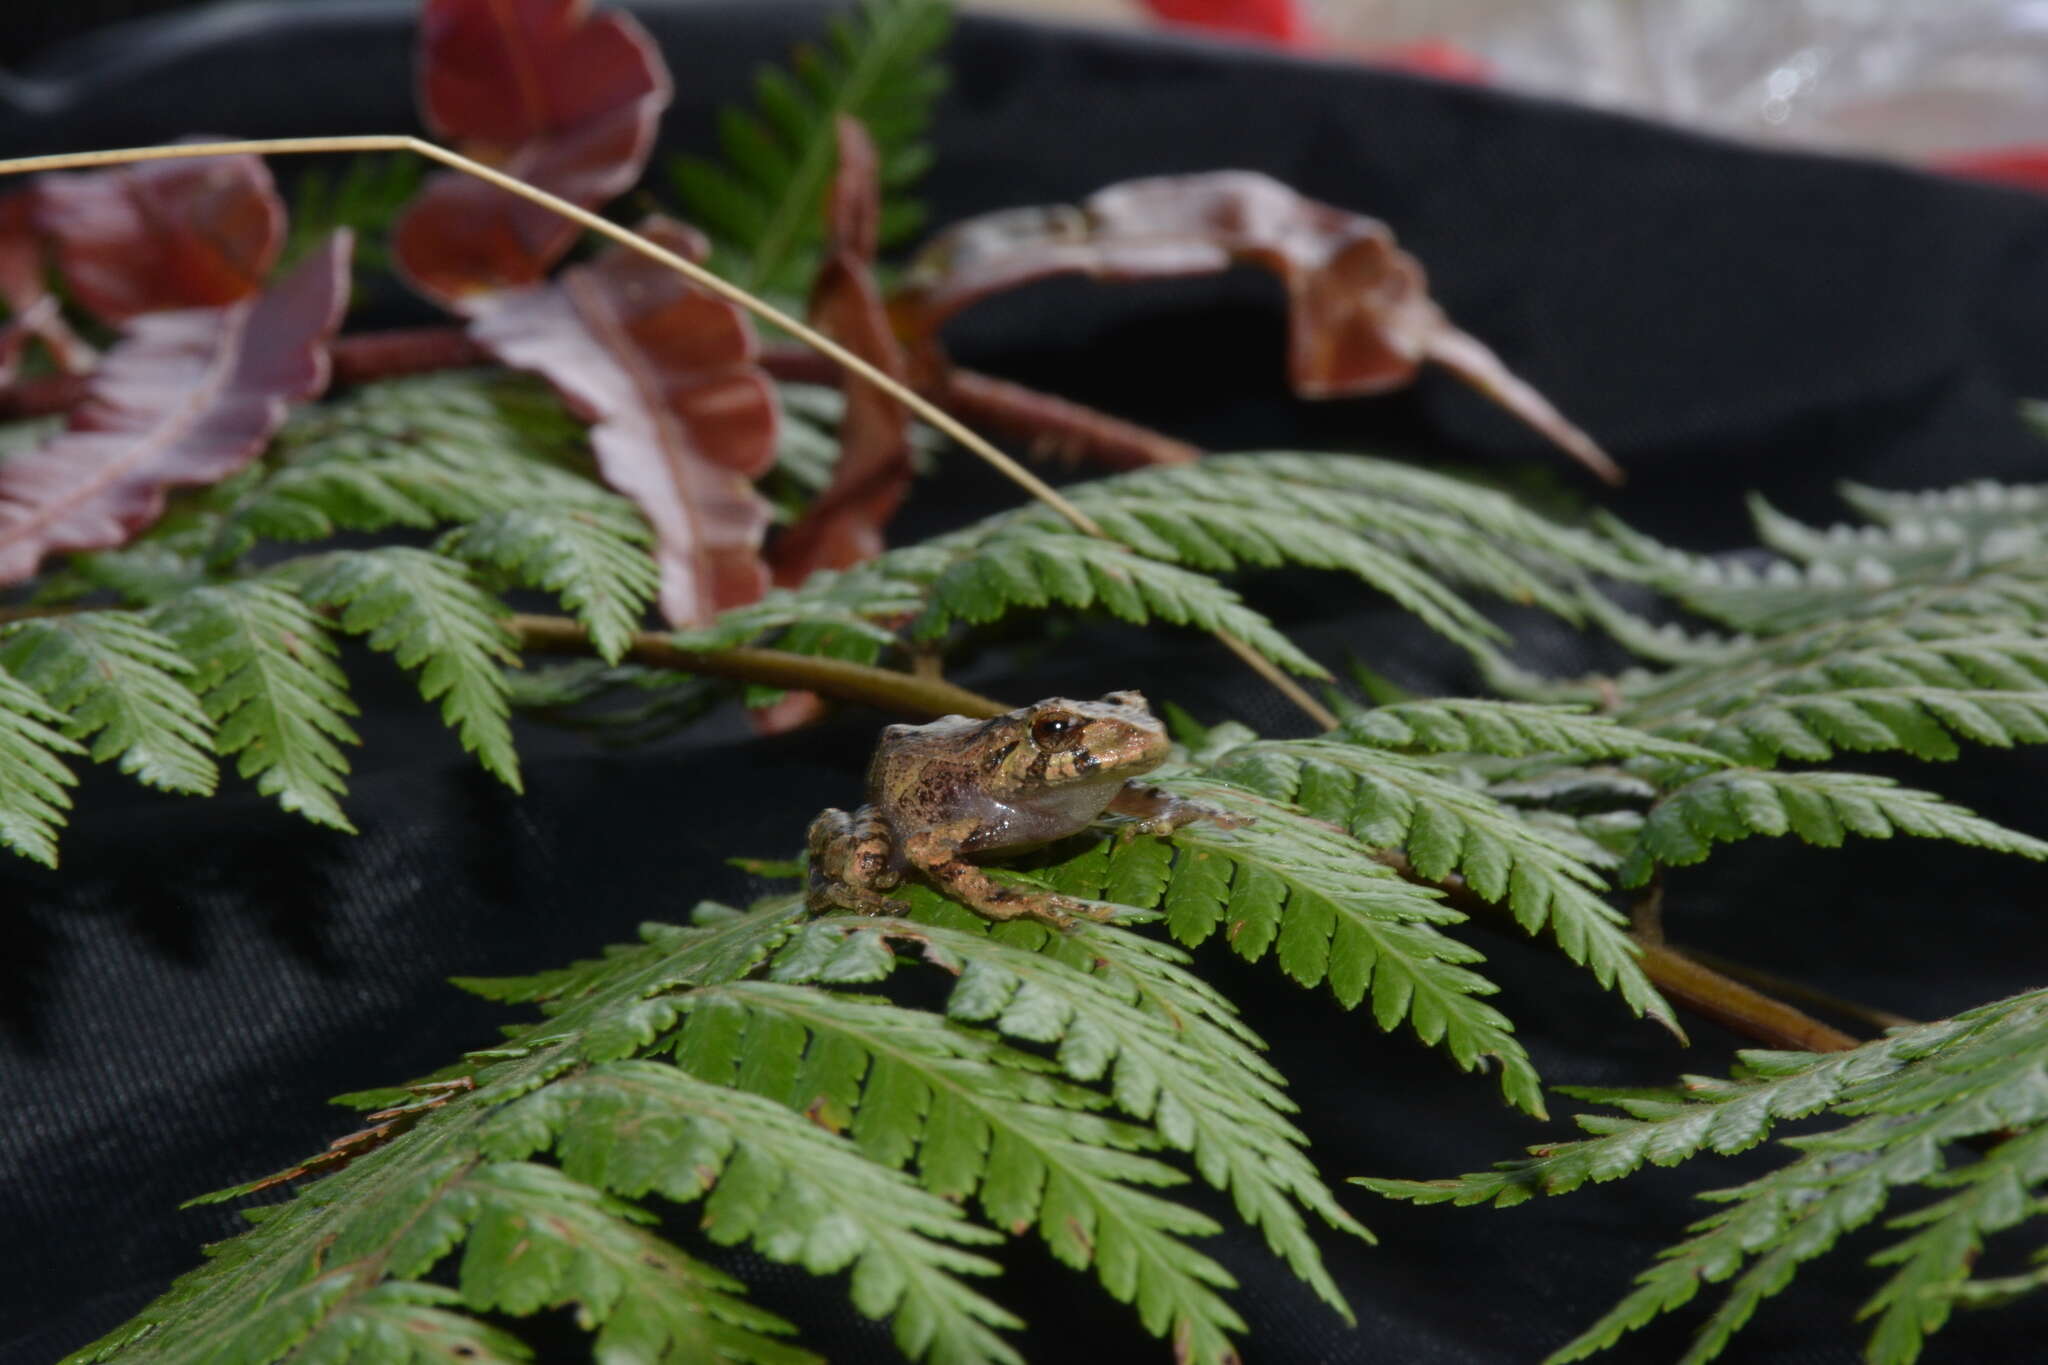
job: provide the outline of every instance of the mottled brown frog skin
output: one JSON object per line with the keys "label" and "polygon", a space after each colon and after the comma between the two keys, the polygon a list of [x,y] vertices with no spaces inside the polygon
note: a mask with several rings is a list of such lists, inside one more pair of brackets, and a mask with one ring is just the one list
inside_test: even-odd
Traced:
{"label": "mottled brown frog skin", "polygon": [[867,804],[852,813],[828,808],[809,827],[810,905],[814,910],[842,908],[873,913],[899,913],[908,908],[885,895],[911,871],[991,919],[1033,918],[1064,929],[1078,917],[1106,919],[1115,907],[1063,895],[1000,884],[969,858],[1030,848],[1077,833],[1107,810],[1139,817],[1138,832],[1158,835],[1205,817],[1228,827],[1241,823],[1223,811],[1131,780],[1155,769],[1170,753],[1170,739],[1140,693],[1122,690],[1092,702],[1053,698],[985,721],[952,715],[922,726],[893,725],[885,729],[868,771]]}

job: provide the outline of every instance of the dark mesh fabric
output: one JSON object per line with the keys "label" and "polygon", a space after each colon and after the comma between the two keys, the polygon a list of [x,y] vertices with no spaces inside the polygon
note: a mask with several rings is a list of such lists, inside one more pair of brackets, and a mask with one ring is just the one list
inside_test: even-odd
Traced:
{"label": "dark mesh fabric", "polygon": [[[1447,309],[1606,443],[1633,476],[1613,505],[1644,528],[1703,550],[1742,542],[1744,490],[1758,487],[1791,513],[1826,518],[1836,479],[1925,487],[1978,476],[2039,480],[2048,460],[2013,412],[2017,398],[2048,393],[2048,203],[1883,166],[1757,151],[1611,117],[1363,70],[1140,36],[1046,29],[977,17],[962,23],[929,195],[937,221],[1005,205],[1073,198],[1121,176],[1225,166],[1260,167],[1324,199],[1384,216],[1428,265]],[[727,855],[786,855],[820,805],[852,801],[878,716],[847,713],[817,732],[759,741],[728,720],[643,752],[607,753],[574,736],[528,730],[527,797],[515,799],[468,763],[385,662],[354,657],[366,741],[349,804],[360,838],[321,833],[244,791],[207,803],[156,797],[101,773],[87,780],[59,876],[0,861],[0,1361],[44,1362],[120,1322],[237,1225],[231,1211],[176,1211],[181,1198],[283,1166],[349,1126],[325,1096],[423,1073],[516,1016],[453,991],[442,978],[550,967],[749,886]],[[1381,1245],[1325,1244],[1360,1326],[1349,1331],[1241,1230],[1217,1238],[1259,1361],[1509,1365],[1532,1361],[1594,1318],[1698,1209],[1692,1191],[1733,1183],[1757,1163],[1735,1159],[1495,1214],[1395,1207],[1342,1187]],[[1058,281],[990,304],[960,322],[957,349],[970,363],[1116,409],[1211,446],[1429,450],[1485,466],[1550,458],[1537,442],[1455,383],[1435,378],[1390,399],[1301,406],[1282,389],[1278,289],[1265,276],[1116,290]],[[1966,851],[1868,844],[1845,856],[1757,840],[1672,880],[1673,936],[1923,1018],[2039,984],[2048,941],[2036,868]],[[191,132],[280,135],[410,129],[409,5],[276,4],[229,8],[54,49],[0,86],[0,154],[139,143]],[[1562,1131],[1508,1113],[1491,1085],[1260,968],[1208,951],[1201,961],[1272,1042],[1325,1172],[1435,1176],[1476,1168]],[[1507,1009],[1549,1081],[1621,1085],[1722,1068],[1734,1040],[1703,1025],[1686,1052],[1548,956],[1508,937],[1480,936]],[[1089,628],[1054,654],[969,672],[961,680],[1017,699],[1127,687],[1283,732],[1299,722],[1220,650],[1196,636]],[[702,142],[713,110],[817,21],[811,7],[731,2],[645,9],[677,73],[671,140]],[[1464,666],[1370,597],[1317,578],[1255,582],[1254,597],[1327,659],[1354,653],[1426,691],[1473,687]],[[1876,1281],[1856,1263],[1867,1234],[1769,1304],[1727,1359],[1776,1365],[1847,1365],[1858,1356],[1851,1314]],[[1033,1252],[999,1291],[1032,1324],[1029,1358],[1167,1358],[1118,1305]],[[837,1362],[894,1360],[887,1338],[802,1274],[739,1256],[727,1261]],[[1974,754],[1921,779],[1991,816],[2042,834],[2040,754]],[[1960,1318],[1928,1358],[1961,1363],[2037,1359],[2048,1310]],[[956,466],[920,495],[903,528],[918,535],[1012,501],[991,477]],[[1613,1352],[1616,1363],[1674,1359],[1698,1307]],[[1581,641],[1534,623],[1527,658],[1560,671],[1592,662]]]}

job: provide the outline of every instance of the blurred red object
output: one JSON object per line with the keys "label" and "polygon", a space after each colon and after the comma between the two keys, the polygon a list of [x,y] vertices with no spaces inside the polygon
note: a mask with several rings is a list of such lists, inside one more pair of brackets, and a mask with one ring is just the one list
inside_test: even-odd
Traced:
{"label": "blurred red object", "polygon": [[1167,22],[1216,32],[1263,38],[1287,45],[1314,46],[1318,41],[1311,25],[1295,0],[1144,0],[1147,9],[1156,17]]}
{"label": "blurred red object", "polygon": [[1450,42],[1440,39],[1383,46],[1360,46],[1332,41],[1319,32],[1295,0],[1142,0],[1147,11],[1166,24],[1200,29],[1215,34],[1265,40],[1278,45],[1330,55],[1348,55],[1362,61],[1444,79],[1478,83],[1490,80],[1491,70],[1483,60]]}
{"label": "blurred red object", "polygon": [[1946,174],[2048,193],[2048,144],[2023,144],[1984,151],[1946,154],[1930,159],[1929,166]]}

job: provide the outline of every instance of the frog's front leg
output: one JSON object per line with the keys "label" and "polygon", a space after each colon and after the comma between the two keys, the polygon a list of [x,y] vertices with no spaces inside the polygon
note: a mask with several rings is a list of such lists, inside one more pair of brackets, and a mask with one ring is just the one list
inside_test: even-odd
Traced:
{"label": "frog's front leg", "polygon": [[1104,921],[1115,914],[1115,906],[1083,900],[1057,893],[1007,885],[994,879],[984,869],[957,856],[961,841],[979,825],[977,820],[967,819],[920,833],[905,841],[904,854],[941,890],[988,918],[1001,921],[1028,917],[1062,930],[1072,927],[1077,917]]}
{"label": "frog's front leg", "polygon": [[1149,835],[1164,835],[1195,821],[1207,820],[1221,828],[1237,828],[1251,823],[1250,817],[1238,816],[1214,804],[1177,796],[1159,787],[1133,781],[1125,784],[1108,804],[1107,810],[1137,818],[1140,822],[1134,832]]}
{"label": "frog's front leg", "polygon": [[893,835],[886,820],[871,806],[864,806],[851,814],[835,808],[822,812],[809,827],[807,838],[809,873],[806,904],[814,913],[837,909],[873,914],[907,914],[909,906],[882,893],[901,883],[900,867],[894,855]]}

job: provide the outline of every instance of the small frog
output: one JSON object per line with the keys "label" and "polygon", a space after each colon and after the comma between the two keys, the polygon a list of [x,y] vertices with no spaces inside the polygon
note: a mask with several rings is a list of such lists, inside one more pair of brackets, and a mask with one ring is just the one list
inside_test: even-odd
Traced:
{"label": "small frog", "polygon": [[1171,751],[1167,732],[1138,691],[1118,691],[1092,702],[1053,698],[985,721],[951,715],[922,726],[892,725],[884,731],[867,774],[868,803],[852,813],[830,808],[816,818],[808,832],[811,908],[898,914],[908,908],[884,895],[914,869],[937,888],[995,920],[1029,917],[1063,929],[1080,917],[1107,919],[1114,906],[998,883],[968,857],[1027,849],[1079,832],[1107,809],[1140,818],[1136,832],[1161,835],[1199,818],[1232,828],[1244,822],[1221,809],[1130,780],[1158,768]]}

